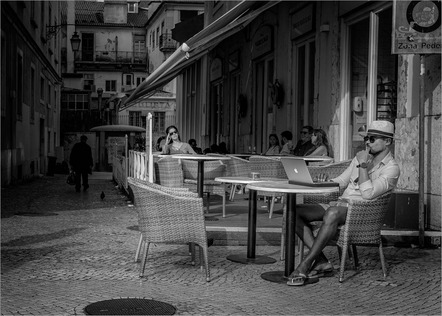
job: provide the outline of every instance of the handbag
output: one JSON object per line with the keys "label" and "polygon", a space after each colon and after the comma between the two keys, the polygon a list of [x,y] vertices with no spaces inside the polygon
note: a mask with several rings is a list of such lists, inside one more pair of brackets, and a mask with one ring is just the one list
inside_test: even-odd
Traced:
{"label": "handbag", "polygon": [[73,171],[71,171],[68,176],[66,180],[66,183],[69,185],[75,185],[75,172]]}

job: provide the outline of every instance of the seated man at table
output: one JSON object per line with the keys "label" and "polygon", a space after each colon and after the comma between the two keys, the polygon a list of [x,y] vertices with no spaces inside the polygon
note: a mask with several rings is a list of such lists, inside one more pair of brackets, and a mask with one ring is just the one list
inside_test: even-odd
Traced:
{"label": "seated man at table", "polygon": [[[393,144],[394,132],[394,127],[392,123],[385,121],[373,121],[370,125],[364,138],[366,150],[358,152],[348,168],[339,176],[331,180],[339,183],[341,187],[347,187],[343,194],[338,201],[325,205],[320,204],[304,205],[299,205],[297,209],[296,226],[296,233],[304,242],[310,250],[308,253],[289,277],[288,285],[298,286],[303,285],[308,281],[308,275],[325,276],[333,273],[333,266],[324,255],[323,250],[330,240],[336,236],[338,226],[345,223],[347,212],[347,200],[371,200],[395,188],[400,174],[399,168],[389,148]],[[322,225],[315,239],[308,224],[313,221],[323,221]],[[321,181],[327,180],[326,175],[320,175]]]}

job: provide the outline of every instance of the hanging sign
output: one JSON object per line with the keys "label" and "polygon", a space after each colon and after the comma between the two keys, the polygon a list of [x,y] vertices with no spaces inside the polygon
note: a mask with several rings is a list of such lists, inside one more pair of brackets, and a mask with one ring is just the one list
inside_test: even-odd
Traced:
{"label": "hanging sign", "polygon": [[392,54],[428,54],[441,53],[441,1],[431,1],[427,0],[419,1],[402,1],[395,0],[393,11],[393,31]]}
{"label": "hanging sign", "polygon": [[314,8],[312,3],[302,9],[294,13],[291,17],[291,39],[294,39],[298,37],[308,33],[314,30]]}
{"label": "hanging sign", "polygon": [[253,44],[252,42],[253,47],[252,54],[252,59],[254,59],[272,51],[273,37],[273,32],[271,27],[266,25],[266,26],[261,27],[256,33],[253,39]]}

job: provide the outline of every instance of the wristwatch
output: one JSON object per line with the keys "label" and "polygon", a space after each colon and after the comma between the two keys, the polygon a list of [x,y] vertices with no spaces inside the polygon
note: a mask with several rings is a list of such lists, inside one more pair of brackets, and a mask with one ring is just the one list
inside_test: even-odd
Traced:
{"label": "wristwatch", "polygon": [[368,166],[369,165],[365,162],[363,162],[355,167],[360,168],[366,169]]}

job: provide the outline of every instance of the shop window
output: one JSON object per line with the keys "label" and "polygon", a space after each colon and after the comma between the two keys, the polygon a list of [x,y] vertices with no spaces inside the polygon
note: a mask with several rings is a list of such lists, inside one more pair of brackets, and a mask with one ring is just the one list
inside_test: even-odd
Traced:
{"label": "shop window", "polygon": [[94,74],[84,74],[83,77],[83,90],[89,91],[93,91],[94,85]]}
{"label": "shop window", "polygon": [[70,110],[72,111],[76,111],[89,110],[89,101],[88,94],[63,94],[61,98],[61,102],[62,109]]}

